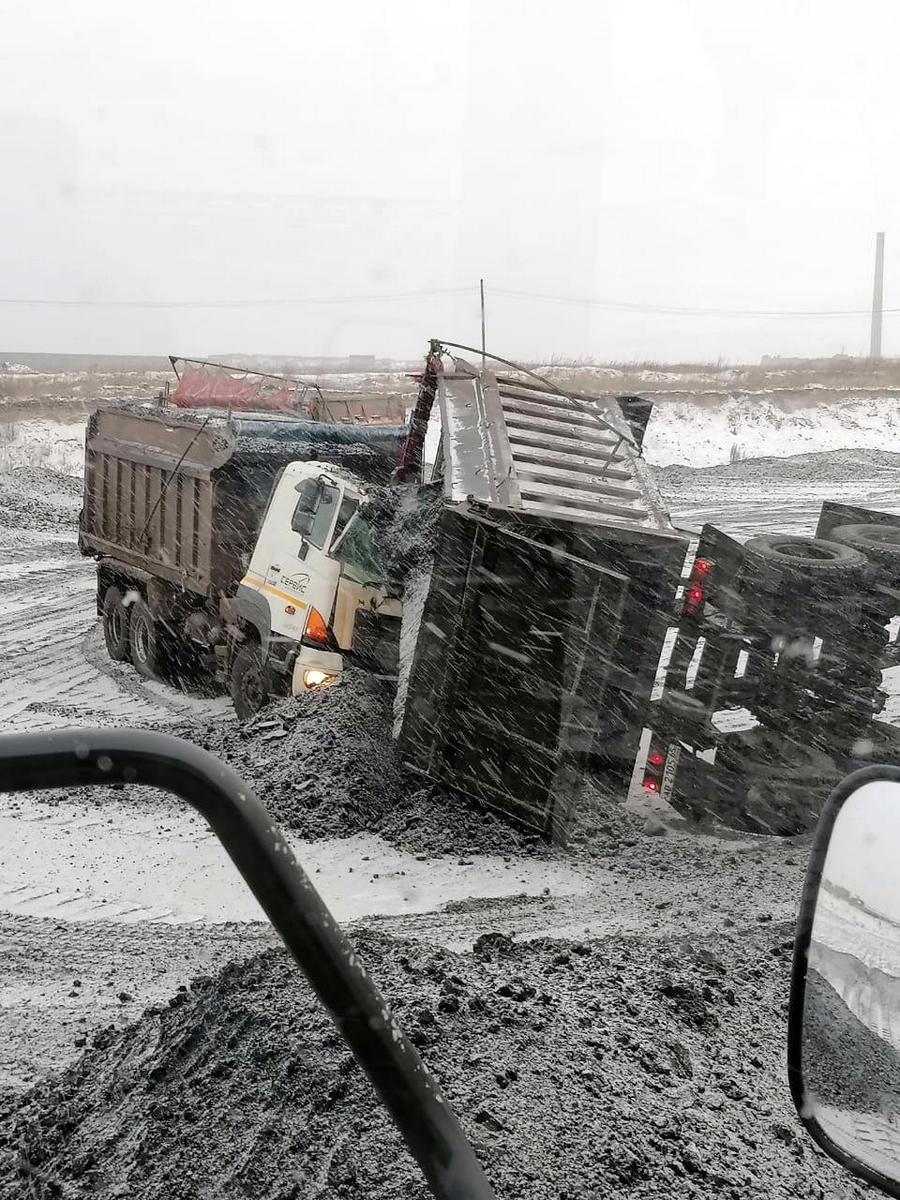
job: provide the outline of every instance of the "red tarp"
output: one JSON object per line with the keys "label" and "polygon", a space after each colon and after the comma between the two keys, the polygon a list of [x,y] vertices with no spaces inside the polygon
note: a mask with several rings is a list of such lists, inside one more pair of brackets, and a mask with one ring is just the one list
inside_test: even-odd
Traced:
{"label": "red tarp", "polygon": [[259,377],[235,377],[224,371],[187,365],[170,399],[172,404],[186,408],[207,407],[221,407],[244,411],[296,410],[298,406],[293,387],[287,383],[279,386],[272,381]]}

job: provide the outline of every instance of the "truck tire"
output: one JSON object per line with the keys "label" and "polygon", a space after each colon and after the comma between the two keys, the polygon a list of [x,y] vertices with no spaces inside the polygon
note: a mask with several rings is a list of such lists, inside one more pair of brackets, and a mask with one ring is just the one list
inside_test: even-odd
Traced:
{"label": "truck tire", "polygon": [[765,535],[749,539],[743,547],[748,560],[777,568],[782,575],[790,577],[834,577],[858,574],[865,568],[867,560],[860,551],[842,543],[816,538],[786,535]]}
{"label": "truck tire", "polygon": [[871,561],[885,567],[900,568],[900,527],[866,523],[839,526],[831,532],[830,537],[837,542],[850,547],[862,553]]}
{"label": "truck tire", "polygon": [[133,604],[129,624],[130,657],[137,672],[145,678],[157,678],[161,676],[164,664],[161,643],[161,631],[148,606],[144,600],[140,599]]}
{"label": "truck tire", "polygon": [[106,591],[103,602],[102,614],[104,641],[110,658],[115,661],[129,661],[131,654],[129,632],[131,610],[125,605],[122,592],[117,587],[109,586]]}
{"label": "truck tire", "polygon": [[236,713],[240,720],[250,719],[263,708],[268,700],[268,690],[264,665],[259,647],[254,642],[241,647],[235,656],[232,664],[230,680],[230,689]]}

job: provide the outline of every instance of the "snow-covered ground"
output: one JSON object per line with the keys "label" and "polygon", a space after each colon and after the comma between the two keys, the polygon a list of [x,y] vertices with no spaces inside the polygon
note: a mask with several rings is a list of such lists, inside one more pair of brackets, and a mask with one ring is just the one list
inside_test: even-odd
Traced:
{"label": "snow-covered ground", "polygon": [[734,457],[751,458],[770,456],[781,457],[808,452],[863,448],[900,452],[900,399],[894,396],[857,398],[846,401],[815,404],[787,411],[772,400],[746,396],[726,398],[716,404],[670,401],[657,405],[651,417],[643,446],[646,460],[657,465],[683,464],[700,467],[726,463]]}
{"label": "snow-covered ground", "polygon": [[[0,855],[0,911],[65,920],[96,920],[122,922],[205,923],[263,920],[261,909],[205,822],[187,808],[174,808],[144,788],[139,796],[88,804],[83,799],[49,802],[28,794],[13,807],[0,806],[0,842],[15,847],[15,855]],[[341,922],[374,913],[387,915],[431,912],[450,902],[476,896],[486,898],[582,894],[597,886],[597,873],[571,862],[489,856],[427,858],[400,852],[375,834],[308,842],[289,834],[286,840],[334,913]]]}
{"label": "snow-covered ground", "polygon": [[[656,405],[645,438],[644,455],[654,465],[682,464],[699,467],[728,463],[732,458],[782,457],[809,452],[862,448],[900,452],[900,398],[891,396],[825,403],[786,411],[771,399],[729,397],[714,405],[668,400]],[[23,465],[38,465],[74,475],[82,473],[85,419],[55,420],[47,416],[0,421],[0,471]],[[434,430],[427,446],[433,451]]]}
{"label": "snow-covered ground", "polygon": [[832,892],[821,889],[814,918],[813,941],[839,954],[848,955],[869,970],[876,970],[900,981],[900,928],[896,924],[864,910]]}
{"label": "snow-covered ground", "polygon": [[85,426],[85,420],[61,421],[44,418],[0,421],[0,472],[24,466],[45,467],[67,475],[80,476],[83,470]]}

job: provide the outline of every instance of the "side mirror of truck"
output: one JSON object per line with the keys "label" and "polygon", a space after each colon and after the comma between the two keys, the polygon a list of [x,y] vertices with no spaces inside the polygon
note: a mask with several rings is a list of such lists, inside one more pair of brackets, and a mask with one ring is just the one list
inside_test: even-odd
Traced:
{"label": "side mirror of truck", "polygon": [[295,511],[313,514],[317,510],[321,489],[318,480],[308,478],[301,481],[295,485],[295,491],[299,494]]}
{"label": "side mirror of truck", "polygon": [[292,515],[291,524],[292,531],[305,537],[309,535],[312,531],[315,519],[315,513],[302,511],[298,506]]}
{"label": "side mirror of truck", "polygon": [[817,829],[804,888],[794,950],[788,1034],[788,1073],[792,1096],[805,1127],[821,1148],[850,1171],[893,1197],[900,1197],[900,876],[897,871],[900,848],[900,768],[874,766],[856,772],[843,781],[827,800]]}
{"label": "side mirror of truck", "polygon": [[164,734],[120,729],[74,729],[0,736],[0,789],[9,793],[49,788],[143,784],[168,790],[192,805],[206,820],[288,948],[374,1086],[439,1200],[494,1200],[494,1194],[452,1110],[360,962],[358,956],[291,851],[286,839],[248,785],[222,762],[195,745]]}

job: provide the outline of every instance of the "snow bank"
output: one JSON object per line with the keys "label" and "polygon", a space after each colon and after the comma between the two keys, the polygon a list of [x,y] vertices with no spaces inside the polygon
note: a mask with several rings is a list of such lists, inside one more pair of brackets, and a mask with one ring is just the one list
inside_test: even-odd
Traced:
{"label": "snow bank", "polygon": [[37,418],[0,423],[0,471],[8,471],[22,467],[43,467],[67,475],[79,477],[83,474],[85,421],[63,422]]}
{"label": "snow bank", "polygon": [[645,437],[644,454],[648,461],[657,465],[683,464],[700,467],[721,464],[736,458],[779,457],[810,452],[857,448],[867,448],[900,452],[900,399],[893,397],[867,397],[839,403],[812,405],[787,412],[770,400],[734,395],[712,406],[678,401],[661,403],[655,408]]}
{"label": "snow bank", "polygon": [[[874,449],[900,453],[900,397],[871,397],[807,406],[788,412],[771,399],[734,395],[712,405],[685,401],[661,401],[655,408],[645,437],[644,452],[648,462],[661,466],[682,464],[699,468],[727,463],[734,458],[784,457],[798,454],[848,449]],[[36,464],[73,476],[82,475],[85,421],[56,421],[38,417],[0,423],[0,471]],[[430,433],[429,448],[433,449],[434,430]]]}

